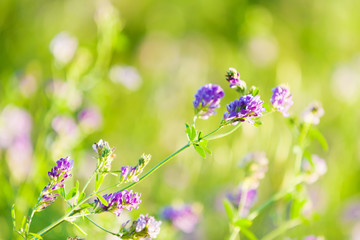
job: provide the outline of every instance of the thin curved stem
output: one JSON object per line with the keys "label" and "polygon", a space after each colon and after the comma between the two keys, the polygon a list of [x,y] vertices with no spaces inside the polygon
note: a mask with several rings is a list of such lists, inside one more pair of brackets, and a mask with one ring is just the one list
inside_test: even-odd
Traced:
{"label": "thin curved stem", "polygon": [[208,140],[212,140],[224,137],[234,132],[235,131],[242,125],[240,121],[235,127],[225,132],[212,136],[209,136],[214,133],[223,127],[224,127],[224,125],[220,125],[219,127],[209,134],[208,134],[201,138],[203,138]]}
{"label": "thin curved stem", "polygon": [[278,228],[277,228],[262,238],[262,240],[270,240],[274,239],[284,233],[288,230],[297,226],[301,224],[301,220],[299,219],[294,219],[284,223],[283,225]]}
{"label": "thin curved stem", "polygon": [[84,217],[87,219],[97,227],[106,232],[113,235],[120,237],[120,234],[115,233],[109,230],[104,228],[105,227],[102,227],[99,225],[94,221],[87,216]]}

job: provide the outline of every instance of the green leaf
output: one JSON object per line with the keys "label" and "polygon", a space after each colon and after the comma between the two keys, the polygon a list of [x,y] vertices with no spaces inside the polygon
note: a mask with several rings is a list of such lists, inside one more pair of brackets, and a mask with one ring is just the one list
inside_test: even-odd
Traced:
{"label": "green leaf", "polygon": [[101,195],[97,194],[96,195],[100,201],[100,202],[106,206],[108,206],[108,203]]}
{"label": "green leaf", "polygon": [[84,191],[83,193],[82,191],[79,195],[78,200],[77,198],[77,203],[78,203],[82,200],[84,199],[85,195]]}
{"label": "green leaf", "polygon": [[34,237],[35,237],[39,239],[43,239],[42,236],[38,235],[40,234],[32,233],[30,232],[29,234]]}
{"label": "green leaf", "polygon": [[201,132],[200,130],[198,134],[198,139],[202,139],[201,138],[203,134],[202,130]]}
{"label": "green leaf", "polygon": [[192,142],[196,137],[197,133],[197,132],[194,125],[192,125],[191,128],[191,133],[190,138]]}
{"label": "green leaf", "polygon": [[196,150],[201,157],[206,158],[206,154],[204,149],[200,146],[198,145],[194,145],[195,150]]}
{"label": "green leaf", "polygon": [[81,234],[86,235],[88,234],[83,230],[80,228],[81,227],[76,224],[77,223],[71,222],[81,233]]}
{"label": "green leaf", "polygon": [[325,138],[320,131],[314,128],[313,127],[310,131],[310,136],[318,141],[323,149],[326,151],[328,150],[328,144]]}
{"label": "green leaf", "polygon": [[189,124],[186,123],[185,126],[186,124],[186,130],[185,131],[187,135],[188,140],[191,141],[190,137],[191,135],[191,129],[189,125]]}
{"label": "green leaf", "polygon": [[95,186],[95,191],[97,191],[100,187],[104,179],[104,176],[100,174],[98,174],[96,175]]}
{"label": "green leaf", "polygon": [[82,210],[86,208],[93,207],[93,204],[87,203],[83,203],[85,204],[81,204],[79,207],[81,211]]}
{"label": "green leaf", "polygon": [[58,188],[58,192],[60,195],[61,196],[64,198],[66,197],[65,190],[65,188],[63,187],[59,189]]}
{"label": "green leaf", "polygon": [[24,228],[26,223],[26,217],[24,216],[22,220],[21,229],[22,232]]}
{"label": "green leaf", "polygon": [[66,200],[70,200],[72,198],[77,194],[77,190],[76,186],[72,188],[68,193],[65,198]]}
{"label": "green leaf", "polygon": [[224,199],[223,202],[224,207],[227,215],[230,222],[233,222],[234,217],[236,213],[234,212],[236,211],[230,202],[226,199]]}
{"label": "green leaf", "polygon": [[16,221],[15,208],[15,204],[13,204],[11,210],[12,221],[14,229],[16,229]]}
{"label": "green leaf", "polygon": [[212,154],[210,150],[207,146],[208,140],[204,139],[202,139],[198,144],[207,152],[210,154]]}
{"label": "green leaf", "polygon": [[246,228],[241,228],[240,232],[241,231],[249,240],[258,240],[258,239],[253,232],[252,232]]}
{"label": "green leaf", "polygon": [[267,103],[263,103],[263,105],[262,105],[266,112],[271,112],[272,110],[272,109]]}
{"label": "green leaf", "polygon": [[76,184],[76,191],[80,190],[79,189],[79,181],[77,179]]}
{"label": "green leaf", "polygon": [[241,228],[248,228],[252,225],[252,221],[249,220],[245,218],[241,218],[243,219],[239,219],[234,222],[233,225],[237,226]]}
{"label": "green leaf", "polygon": [[255,121],[254,124],[255,127],[257,127],[263,124],[262,123],[261,121]]}

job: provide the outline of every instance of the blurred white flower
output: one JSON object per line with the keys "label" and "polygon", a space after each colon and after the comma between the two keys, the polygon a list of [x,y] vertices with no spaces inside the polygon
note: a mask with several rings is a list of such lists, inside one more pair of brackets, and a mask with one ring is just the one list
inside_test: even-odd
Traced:
{"label": "blurred white flower", "polygon": [[253,37],[249,42],[247,51],[250,58],[254,65],[261,67],[267,66],[275,61],[278,55],[278,48],[277,41],[272,37]]}
{"label": "blurred white flower", "polygon": [[50,50],[53,55],[57,61],[63,64],[66,64],[71,61],[74,56],[78,46],[78,42],[76,38],[72,36],[65,32],[60,32],[62,33],[57,34],[52,40],[50,44]]}
{"label": "blurred white flower", "polygon": [[113,65],[115,66],[112,66],[109,72],[109,76],[110,80],[116,83],[120,83],[130,90],[135,91],[141,86],[142,82],[141,76],[139,74],[136,68],[129,66]]}

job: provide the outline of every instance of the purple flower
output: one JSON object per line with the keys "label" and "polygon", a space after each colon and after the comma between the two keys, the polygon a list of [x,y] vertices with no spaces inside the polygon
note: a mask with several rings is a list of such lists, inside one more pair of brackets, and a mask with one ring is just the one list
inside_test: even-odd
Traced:
{"label": "purple flower", "polygon": [[151,159],[151,155],[147,155],[143,154],[141,158],[139,160],[138,164],[134,167],[129,166],[125,166],[121,167],[121,171],[120,182],[123,183],[132,182],[136,182],[139,180],[139,176],[143,171],[143,170],[147,164],[148,164]]}
{"label": "purple flower", "polygon": [[303,113],[302,116],[304,122],[307,123],[316,125],[319,124],[320,120],[320,116],[321,118],[324,114],[324,110],[322,107],[321,103],[317,102],[315,102],[311,104],[310,105]]}
{"label": "purple flower", "polygon": [[128,222],[123,225],[121,230],[120,231],[121,239],[151,239],[156,238],[159,233],[160,233],[160,229],[161,221],[156,221],[154,217],[146,215],[141,214],[137,220],[133,221],[132,225],[128,228],[126,228],[126,226]]}
{"label": "purple flower", "polygon": [[199,221],[199,219],[200,215],[199,210],[195,205],[185,204],[184,205],[170,206],[165,207],[162,212],[162,217],[167,220],[171,221],[172,225],[176,228],[186,233],[190,233],[194,230],[196,225]]}
{"label": "purple flower", "polygon": [[253,206],[257,199],[257,190],[255,189],[248,189],[250,190],[246,191],[245,196],[243,196],[243,189],[240,187],[235,193],[231,194],[227,194],[227,199],[233,204],[235,208],[239,208],[239,206],[243,200],[242,201],[242,197],[243,197],[247,198],[244,201],[243,211],[241,213],[241,217],[246,217],[249,213],[251,207]]}
{"label": "purple flower", "polygon": [[244,81],[240,80],[240,73],[238,73],[236,69],[230,67],[228,72],[227,70],[226,79],[230,84],[230,88],[236,88],[243,91],[244,90],[246,89],[246,83]]}
{"label": "purple flower", "polygon": [[232,123],[236,124],[236,122],[240,121],[242,122],[246,120],[250,123],[252,124],[255,122],[251,119],[253,118],[262,116],[262,112],[265,110],[262,105],[263,101],[261,100],[259,95],[253,96],[249,94],[241,97],[239,99],[235,99],[234,101],[227,105],[227,112],[225,112],[223,117],[225,122],[228,123]]}
{"label": "purple flower", "polygon": [[288,111],[289,109],[293,104],[292,98],[292,94],[290,93],[289,89],[285,87],[278,86],[272,89],[273,94],[270,100],[276,110],[282,113],[284,117],[288,117],[289,115]]}
{"label": "purple flower", "polygon": [[140,206],[138,206],[141,202],[140,198],[141,194],[137,193],[133,193],[132,190],[128,191],[129,190],[124,190],[124,191],[107,194],[103,195],[103,198],[107,201],[108,205],[108,206],[104,205],[99,199],[96,199],[94,203],[99,204],[99,208],[98,212],[107,211],[114,212],[116,216],[120,216],[121,213],[123,209],[130,211],[134,209],[136,209]]}
{"label": "purple flower", "polygon": [[193,101],[193,105],[198,116],[203,119],[208,119],[209,116],[216,114],[216,113],[215,109],[220,107],[220,101],[223,96],[224,98],[224,92],[222,88],[218,85],[211,84],[207,84],[205,85],[199,89],[195,95],[195,100]]}
{"label": "purple flower", "polygon": [[64,185],[64,181],[69,177],[71,177],[71,172],[74,162],[68,157],[64,158],[62,158],[56,162],[56,166],[49,171],[48,174],[50,181],[44,188],[40,194],[40,196],[38,200],[38,202],[35,207],[36,211],[40,211],[46,208],[47,207],[56,200],[58,194],[54,192],[58,189],[62,188]]}

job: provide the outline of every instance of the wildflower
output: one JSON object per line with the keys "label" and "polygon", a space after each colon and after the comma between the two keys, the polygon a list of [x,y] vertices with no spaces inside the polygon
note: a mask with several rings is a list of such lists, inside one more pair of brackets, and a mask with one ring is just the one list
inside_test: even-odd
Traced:
{"label": "wildflower", "polygon": [[211,84],[207,84],[205,85],[199,89],[195,95],[195,100],[193,101],[193,105],[195,109],[196,114],[201,118],[204,119],[208,119],[209,116],[216,114],[216,113],[215,109],[220,107],[220,101],[223,96],[224,98],[224,92],[222,88],[218,85]]}
{"label": "wildflower", "polygon": [[251,119],[262,116],[262,112],[265,110],[262,105],[263,101],[261,100],[259,95],[253,96],[249,94],[249,95],[242,96],[238,99],[235,99],[234,101],[227,105],[227,112],[225,112],[223,117],[226,124],[227,123],[231,123],[235,124],[240,121],[242,122],[246,120],[250,123],[252,124],[255,122]]}
{"label": "wildflower", "polygon": [[38,202],[35,207],[36,211],[41,211],[47,207],[56,200],[58,194],[53,191],[55,191],[63,187],[64,187],[64,181],[69,177],[71,177],[71,172],[74,162],[68,157],[64,158],[61,158],[61,159],[57,161],[56,166],[49,171],[48,174],[50,181],[47,186],[43,189],[40,195]]}
{"label": "wildflower", "polygon": [[188,204],[184,204],[182,205],[168,206],[163,209],[162,213],[162,217],[167,220],[171,221],[172,225],[176,228],[186,233],[190,233],[194,230],[196,225],[199,221],[200,215],[200,210],[198,206],[194,204],[192,205]]}
{"label": "wildflower", "polygon": [[289,115],[288,111],[291,106],[293,105],[292,96],[292,95],[287,87],[278,86],[272,89],[273,94],[270,100],[276,110],[282,113],[284,117],[288,117]]}
{"label": "wildflower", "polygon": [[66,64],[71,61],[71,60],[74,56],[77,49],[78,43],[77,39],[76,38],[71,36],[67,33],[65,32],[61,32],[54,37],[50,44],[50,50],[53,55],[57,61],[63,64]]}
{"label": "wildflower", "polygon": [[310,105],[303,113],[302,116],[304,122],[307,123],[316,125],[319,124],[320,120],[320,116],[321,118],[324,114],[324,110],[319,102],[315,102],[311,104]]}
{"label": "wildflower", "polygon": [[92,146],[93,150],[98,154],[98,160],[97,165],[100,172],[105,172],[110,171],[111,167],[111,163],[115,156],[115,154],[113,153],[115,149],[110,147],[108,143],[109,142],[103,141],[101,138],[98,143],[94,143]]}
{"label": "wildflower", "polygon": [[103,195],[103,198],[107,201],[108,205],[104,205],[99,199],[94,200],[96,204],[99,204],[97,212],[101,212],[105,211],[114,212],[116,216],[120,216],[121,213],[123,209],[130,211],[134,209],[136,209],[140,206],[138,206],[141,202],[140,198],[141,194],[137,193],[133,193],[132,190],[128,191],[129,190],[124,190],[124,191],[107,194]]}
{"label": "wildflower", "polygon": [[[239,208],[239,207],[243,200],[244,202],[244,206],[242,206],[242,208],[241,217],[245,217],[248,215],[251,208],[253,206],[257,199],[257,190],[255,189],[250,189],[243,193],[244,192],[243,187],[241,187],[234,193],[228,193],[226,197],[233,205],[235,208]],[[244,200],[241,198],[245,197],[245,199]],[[244,196],[242,195],[245,194]]]}
{"label": "wildflower", "polygon": [[161,221],[156,221],[154,217],[146,215],[141,214],[137,220],[133,221],[132,225],[128,228],[126,228],[127,222],[123,225],[121,231],[120,229],[120,234],[122,239],[142,239],[144,238],[149,239],[155,239],[160,232],[160,229]]}
{"label": "wildflower", "polygon": [[85,129],[86,130],[90,130],[94,131],[94,130],[98,129],[101,124],[102,120],[102,117],[98,109],[94,107],[90,107],[88,108],[84,108],[78,115],[79,125]]}
{"label": "wildflower", "polygon": [[314,154],[311,157],[313,164],[312,166],[309,162],[310,161],[304,161],[303,164],[302,168],[306,175],[306,182],[310,184],[316,182],[320,176],[324,175],[327,171],[327,166],[325,160]]}
{"label": "wildflower", "polygon": [[151,155],[147,155],[143,154],[141,158],[139,160],[138,164],[134,167],[129,166],[125,166],[121,167],[121,171],[120,182],[123,183],[132,182],[136,182],[139,180],[139,176],[143,171],[143,170],[145,167],[149,162],[151,158]]}
{"label": "wildflower", "polygon": [[268,160],[266,157],[265,153],[261,152],[256,152],[254,153],[250,153],[246,155],[244,157],[239,165],[239,167],[244,169],[245,173],[245,177],[244,184],[252,187],[257,188],[261,179],[263,179],[268,169]]}
{"label": "wildflower", "polygon": [[240,80],[240,73],[238,73],[236,69],[230,67],[228,72],[227,70],[226,79],[230,84],[230,88],[237,88],[239,90],[244,91],[246,88],[246,83],[244,81]]}
{"label": "wildflower", "polygon": [[142,79],[137,69],[131,66],[113,65],[110,69],[109,73],[109,77],[112,82],[119,83],[123,84],[125,87],[132,91],[136,91],[137,90],[141,87],[142,83]]}

